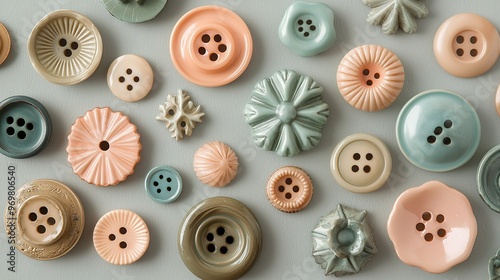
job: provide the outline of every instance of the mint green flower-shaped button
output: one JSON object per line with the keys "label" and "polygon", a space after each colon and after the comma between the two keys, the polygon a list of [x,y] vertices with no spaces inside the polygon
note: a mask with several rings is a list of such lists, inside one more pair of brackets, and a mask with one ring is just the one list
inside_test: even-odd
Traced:
{"label": "mint green flower-shaped button", "polygon": [[180,195],[182,191],[182,179],[179,173],[173,168],[169,166],[164,165],[162,166],[158,166],[149,171],[146,177],[145,182],[145,188],[148,195],[151,199],[157,202],[162,203],[170,203],[176,200]]}
{"label": "mint green flower-shaped button", "polygon": [[279,26],[279,37],[282,43],[300,56],[314,56],[329,49],[334,43],[336,39],[336,33],[334,25],[334,15],[332,10],[326,5],[322,3],[309,3],[297,1],[288,8]]}
{"label": "mint green flower-shaped button", "polygon": [[0,152],[5,155],[12,158],[26,158],[34,156],[46,146],[50,139],[52,127],[50,117],[47,111],[41,103],[31,97],[25,96],[12,96],[0,102]]}
{"label": "mint green flower-shaped button", "polygon": [[122,21],[134,23],[138,23],[147,21],[151,20],[157,16],[162,10],[165,6],[168,0],[101,0],[110,14]]}
{"label": "mint green flower-shaped button", "polygon": [[452,170],[465,164],[474,154],[479,144],[481,131],[479,118],[473,107],[462,97],[457,94],[441,90],[431,90],[419,94],[412,98],[400,111],[396,124],[396,134],[398,144],[404,156],[415,165],[426,170],[440,172]]}
{"label": "mint green flower-shaped button", "polygon": [[251,125],[254,141],[257,146],[269,151],[275,151],[281,156],[295,156],[301,151],[309,150],[318,144],[322,135],[322,129],[326,122],[329,115],[329,106],[322,99],[323,88],[316,83],[311,77],[300,75],[293,71],[287,70],[282,70],[257,83],[252,94],[251,101],[246,105],[244,114],[247,123]]}

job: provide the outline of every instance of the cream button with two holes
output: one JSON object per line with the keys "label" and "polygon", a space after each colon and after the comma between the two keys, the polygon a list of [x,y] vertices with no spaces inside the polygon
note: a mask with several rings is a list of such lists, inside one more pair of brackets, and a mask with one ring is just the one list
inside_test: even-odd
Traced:
{"label": "cream button with two holes", "polygon": [[108,70],[107,77],[107,83],[112,93],[121,100],[129,102],[134,102],[142,99],[148,95],[154,83],[154,76],[153,71],[149,63],[143,58],[139,56],[131,54],[127,54],[119,57],[113,61]]}
{"label": "cream button with two holes", "polygon": [[331,158],[331,170],[334,178],[342,187],[352,192],[359,193],[365,193],[373,191],[384,185],[390,174],[392,167],[392,161],[390,153],[385,144],[379,139],[373,136],[366,134],[355,134],[349,136],[341,141],[335,148]]}

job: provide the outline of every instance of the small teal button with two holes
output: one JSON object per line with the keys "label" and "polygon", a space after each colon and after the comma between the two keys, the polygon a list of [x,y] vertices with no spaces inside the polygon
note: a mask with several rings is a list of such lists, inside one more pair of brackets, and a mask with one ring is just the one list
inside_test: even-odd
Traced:
{"label": "small teal button with two holes", "polygon": [[173,168],[169,166],[164,165],[158,166],[149,171],[146,177],[145,182],[145,188],[148,195],[151,199],[157,202],[162,203],[170,203],[176,200],[180,195],[182,191],[182,179],[179,173]]}
{"label": "small teal button with two holes", "polygon": [[38,153],[48,144],[51,135],[52,127],[50,116],[44,106],[36,100],[27,96],[12,96],[0,102],[0,152],[8,157],[18,159],[32,157]]}

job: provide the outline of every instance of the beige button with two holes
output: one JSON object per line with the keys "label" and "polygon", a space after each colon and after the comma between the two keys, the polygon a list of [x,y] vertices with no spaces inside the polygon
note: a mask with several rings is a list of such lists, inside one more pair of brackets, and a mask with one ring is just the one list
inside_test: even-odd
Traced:
{"label": "beige button with two holes", "polygon": [[392,161],[390,153],[385,144],[379,139],[371,135],[359,133],[351,135],[342,140],[336,147],[333,152],[331,159],[331,170],[334,178],[342,187],[352,192],[359,193],[365,193],[373,191],[383,186],[389,177],[392,167]]}
{"label": "beige button with two holes", "polygon": [[138,101],[146,97],[152,88],[154,81],[154,76],[153,71],[149,63],[143,58],[139,56],[131,54],[127,54],[119,57],[113,61],[108,70],[107,77],[107,82],[111,91],[115,96],[124,101],[131,102]]}
{"label": "beige button with two holes", "polygon": [[16,205],[17,213],[7,207],[4,219],[7,235],[12,230],[10,222],[14,219],[17,230],[16,233],[16,246],[19,251],[31,258],[41,260],[49,260],[61,257],[70,251],[77,243],[83,231],[84,223],[84,210],[76,194],[72,192],[70,188],[59,182],[52,180],[44,179],[32,181],[24,185],[16,194]]}

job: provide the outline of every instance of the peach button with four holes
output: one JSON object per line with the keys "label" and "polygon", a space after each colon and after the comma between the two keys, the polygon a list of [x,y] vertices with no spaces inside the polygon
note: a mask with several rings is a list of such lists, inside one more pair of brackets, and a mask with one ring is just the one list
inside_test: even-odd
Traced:
{"label": "peach button with four holes", "polygon": [[312,181],[306,172],[299,168],[288,166],[279,169],[273,173],[268,182],[266,190],[269,199],[272,205],[279,210],[290,213],[299,211],[306,207],[312,198],[313,190]]}
{"label": "peach button with four holes", "polygon": [[152,88],[154,81],[154,76],[153,71],[149,63],[143,58],[139,56],[131,54],[127,54],[119,57],[113,61],[108,70],[107,79],[108,86],[114,95],[123,101],[134,102],[142,99],[147,96]]}

